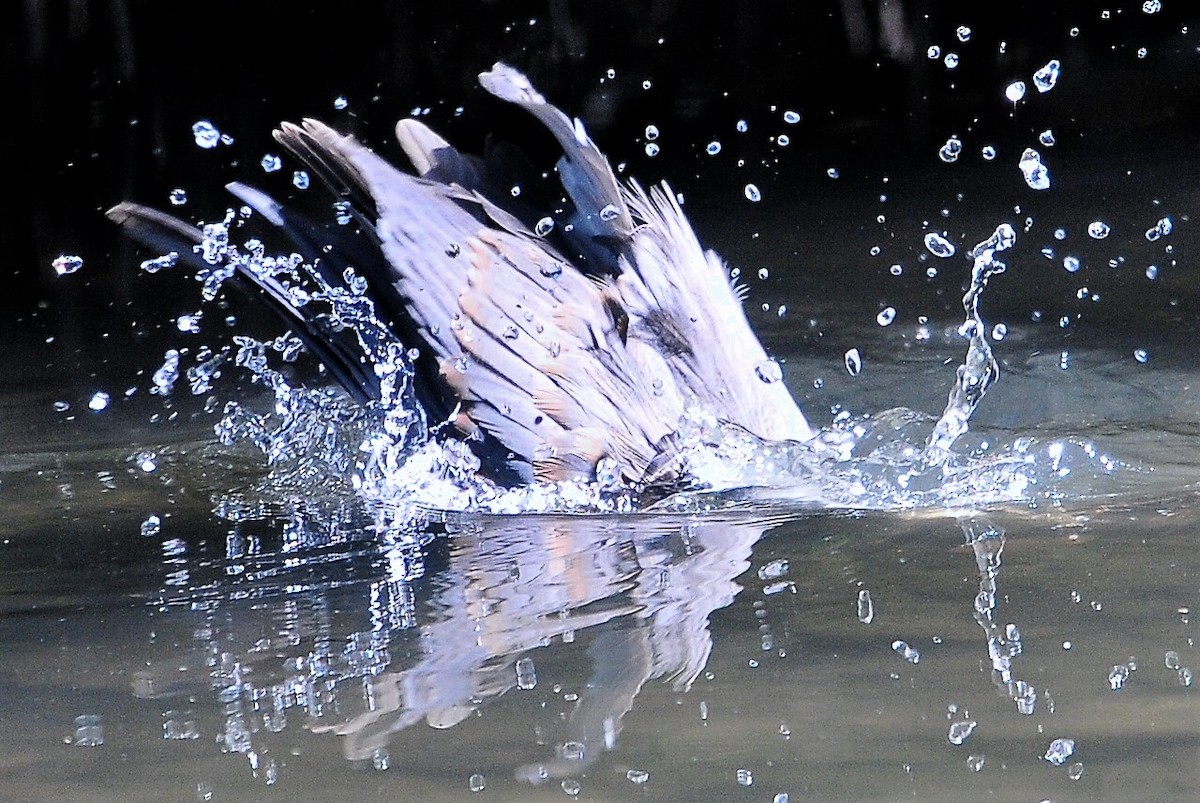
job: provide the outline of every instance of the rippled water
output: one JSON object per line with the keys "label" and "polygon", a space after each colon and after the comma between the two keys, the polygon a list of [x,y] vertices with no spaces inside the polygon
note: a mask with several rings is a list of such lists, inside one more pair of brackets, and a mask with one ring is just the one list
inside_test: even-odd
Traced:
{"label": "rippled water", "polygon": [[[611,488],[568,486],[505,492],[477,481],[468,455],[430,445],[405,464],[424,426],[410,405],[368,414],[312,381],[313,365],[278,360],[296,346],[236,307],[202,303],[189,283],[184,309],[131,308],[120,326],[25,316],[6,335],[12,358],[0,364],[0,590],[0,799],[360,799],[601,800],[1185,800],[1194,797],[1200,713],[1194,695],[1200,471],[1200,366],[1194,356],[1197,300],[1187,151],[1122,153],[1101,169],[1057,155],[1070,121],[1062,116],[1027,126],[1034,157],[975,132],[941,133],[922,167],[876,176],[844,164],[812,167],[830,180],[821,197],[780,197],[765,180],[737,180],[689,203],[700,237],[741,265],[753,322],[820,436],[817,448],[761,444],[699,417],[683,423],[695,440],[689,460],[717,491],[680,495],[644,512]],[[1027,60],[1025,104],[1063,92],[1072,64]],[[966,256],[1003,223],[1013,231],[1003,273]],[[183,282],[167,261],[127,266],[140,282]],[[219,220],[226,201],[192,186],[182,199]],[[955,46],[967,63],[986,32],[960,28]],[[368,329],[368,348],[400,366],[403,354]],[[704,160],[738,153],[701,133]],[[62,283],[85,277],[89,267],[64,256]],[[668,130],[644,137],[672,148]],[[195,135],[221,144],[211,123]]]}

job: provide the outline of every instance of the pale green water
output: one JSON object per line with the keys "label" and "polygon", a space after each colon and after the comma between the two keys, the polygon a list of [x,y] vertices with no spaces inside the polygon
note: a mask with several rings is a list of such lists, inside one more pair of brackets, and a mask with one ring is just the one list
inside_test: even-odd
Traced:
{"label": "pale green water", "polygon": [[[1142,366],[1122,348],[1077,349],[1070,370],[1059,368],[1055,331],[1021,326],[995,348],[1007,370],[980,409],[980,425],[994,432],[1078,435],[1141,467],[1060,502],[980,512],[971,524],[947,513],[744,512],[721,517],[467,518],[419,557],[373,542],[352,510],[321,509],[299,530],[270,518],[236,526],[212,513],[215,501],[253,475],[252,464],[205,446],[210,418],[146,428],[128,406],[68,423],[43,400],[14,389],[8,405],[28,418],[15,425],[0,487],[6,510],[0,554],[0,707],[3,799],[270,799],[563,800],[573,788],[586,800],[798,800],[1184,800],[1194,795],[1200,709],[1179,668],[1200,666],[1194,643],[1200,561],[1196,556],[1196,375],[1165,325],[1150,336],[1156,360]],[[809,410],[844,400],[865,411],[896,402],[938,411],[961,340],[920,341],[836,314],[854,301],[813,306],[837,346],[829,356],[805,345],[808,335],[769,330],[792,375],[829,377],[822,390],[796,388]],[[1012,681],[1025,681],[1037,696],[1029,715],[993,680],[988,637],[1017,624],[1023,652],[1011,660]],[[991,620],[975,609],[983,578],[963,528],[987,529],[1005,533]],[[840,365],[841,342],[858,343],[869,356],[862,376],[850,377]],[[79,747],[76,716],[99,715],[104,744]],[[1060,767],[1042,758],[1054,738],[1074,739],[1076,752]],[[155,443],[160,468],[147,474],[127,458]],[[948,741],[952,721],[978,723],[961,746]],[[1113,666],[1137,664],[1119,692],[1109,688]],[[517,661],[530,660],[537,684],[520,689]],[[857,600],[864,589],[872,599],[873,621],[860,622]],[[892,650],[899,639],[921,653],[914,665]],[[157,535],[139,532],[151,512],[162,519]],[[537,786],[525,781],[541,764],[552,777]]]}

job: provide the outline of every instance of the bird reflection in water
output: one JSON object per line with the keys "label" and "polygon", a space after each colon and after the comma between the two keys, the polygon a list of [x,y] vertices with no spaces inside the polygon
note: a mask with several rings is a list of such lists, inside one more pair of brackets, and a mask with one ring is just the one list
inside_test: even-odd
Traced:
{"label": "bird reflection in water", "polygon": [[[703,670],[712,649],[709,616],[732,602],[741,587],[735,580],[749,568],[752,546],[778,519],[728,515],[703,519],[667,517],[489,517],[472,521],[446,538],[445,565],[426,572],[419,554],[406,547],[371,561],[375,574],[346,582],[346,567],[333,562],[285,569],[286,555],[262,555],[255,570],[194,587],[202,590],[165,597],[174,609],[203,615],[190,663],[206,676],[225,714],[220,741],[225,751],[246,754],[256,772],[273,772],[268,732],[280,732],[298,716],[313,733],[341,735],[346,759],[386,764],[391,735],[421,723],[444,729],[478,713],[502,695],[536,686],[537,663],[578,640],[591,668],[550,754],[515,769],[517,777],[533,782],[577,774],[616,747],[623,720],[646,682],[660,678],[685,691]],[[177,683],[179,660],[170,661],[169,670],[140,672],[134,685],[137,696],[169,700],[188,690]],[[345,612],[369,613],[369,622],[344,622]]]}

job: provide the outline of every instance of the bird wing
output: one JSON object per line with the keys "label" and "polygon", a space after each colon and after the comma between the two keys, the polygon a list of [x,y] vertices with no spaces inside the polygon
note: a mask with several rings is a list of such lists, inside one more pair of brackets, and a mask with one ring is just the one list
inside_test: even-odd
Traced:
{"label": "bird wing", "polygon": [[465,413],[456,423],[469,435],[481,430],[507,448],[507,463],[523,480],[593,477],[596,464],[603,457],[613,458],[628,481],[638,481],[685,410],[666,363],[636,346],[628,349],[623,325],[628,319],[611,287],[581,273],[557,251],[521,226],[488,225],[463,205],[474,201],[488,222],[496,223],[485,199],[457,186],[440,184],[401,172],[365,146],[310,119],[299,126],[285,123],[275,136],[328,182],[365,207],[386,260],[386,270],[366,274],[374,295],[391,294],[401,299],[419,338],[437,362],[440,380]]}

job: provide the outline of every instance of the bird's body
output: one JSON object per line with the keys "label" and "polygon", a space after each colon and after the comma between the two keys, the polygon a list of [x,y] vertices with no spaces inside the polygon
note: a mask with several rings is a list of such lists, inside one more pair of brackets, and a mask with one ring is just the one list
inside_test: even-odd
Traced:
{"label": "bird's body", "polygon": [[[322,273],[339,278],[344,264],[365,278],[376,307],[408,345],[417,347],[420,396],[433,415],[449,418],[492,475],[506,482],[595,478],[598,465],[633,487],[679,481],[679,467],[669,467],[677,422],[692,407],[768,440],[808,440],[813,433],[748,323],[724,265],[714,253],[703,250],[669,187],[621,184],[582,126],[542,99],[520,72],[499,63],[479,79],[489,93],[528,109],[553,134],[564,152],[556,168],[566,194],[554,217],[529,210],[500,179],[513,162],[508,152],[482,158],[461,154],[419,121],[402,120],[396,135],[418,175],[399,170],[355,140],[312,120],[278,129],[275,138],[350,203],[373,241],[372,248],[330,249],[315,239],[317,230],[252,188],[231,184],[231,191],[289,234],[305,259],[326,263]],[[378,394],[371,371],[334,339],[326,323],[261,277],[248,277],[354,396],[365,400]],[[131,203],[109,212],[136,237],[149,242],[196,237],[185,224]]]}

